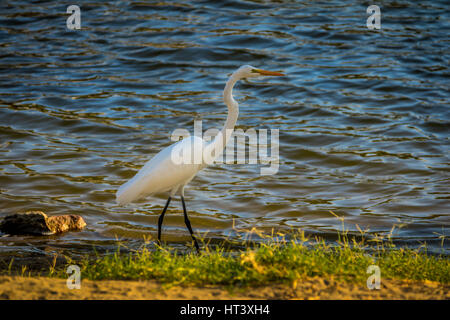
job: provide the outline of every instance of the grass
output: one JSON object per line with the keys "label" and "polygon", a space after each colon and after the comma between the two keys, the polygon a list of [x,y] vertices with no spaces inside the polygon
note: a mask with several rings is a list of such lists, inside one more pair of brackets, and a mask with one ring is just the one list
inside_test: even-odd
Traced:
{"label": "grass", "polygon": [[[266,235],[251,229],[266,241],[255,242],[247,240],[247,245],[237,252],[227,252],[224,245],[213,247],[203,241],[201,254],[192,253],[182,254],[177,250],[159,246],[156,250],[149,250],[146,245],[136,251],[121,253],[120,246],[116,252],[108,255],[98,256],[94,260],[86,258],[75,263],[79,265],[83,279],[99,280],[110,279],[133,280],[156,279],[161,282],[176,285],[223,285],[227,286],[244,285],[260,285],[272,283],[289,283],[294,285],[305,276],[335,277],[346,281],[364,283],[369,276],[366,269],[371,265],[377,265],[380,269],[382,279],[430,280],[448,284],[450,280],[450,260],[444,255],[428,255],[424,246],[418,249],[396,248],[391,239],[393,228],[390,235],[384,238],[378,236],[368,240],[365,236],[365,231],[360,230],[361,236],[357,238],[351,237],[344,231],[340,233],[338,243],[328,244],[321,238],[309,239],[301,232],[291,235],[287,241],[283,234]],[[49,276],[67,278],[66,270],[50,267]]]}

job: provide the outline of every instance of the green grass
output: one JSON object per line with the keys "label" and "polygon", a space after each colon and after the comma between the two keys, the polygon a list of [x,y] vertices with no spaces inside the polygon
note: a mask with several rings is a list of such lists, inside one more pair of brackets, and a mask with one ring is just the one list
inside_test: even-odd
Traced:
{"label": "green grass", "polygon": [[[361,237],[351,238],[346,232],[340,233],[337,244],[328,244],[322,239],[307,239],[302,232],[290,236],[288,241],[283,235],[276,236],[257,233],[267,241],[249,242],[239,251],[229,252],[225,250],[225,246],[213,247],[203,242],[200,255],[194,252],[183,254],[174,249],[159,247],[155,250],[148,250],[146,246],[134,252],[120,253],[120,245],[116,253],[75,262],[80,266],[82,279],[100,280],[109,279],[134,280],[155,279],[164,283],[190,285],[260,285],[274,283],[294,283],[306,276],[333,277],[352,282],[365,282],[370,275],[366,272],[369,265],[376,265],[381,269],[381,279],[429,280],[444,283],[450,283],[450,261],[447,256],[428,255],[424,246],[418,249],[395,248],[389,235],[385,238],[377,237],[367,240],[361,230]],[[65,269],[50,268],[49,276],[68,278]]]}

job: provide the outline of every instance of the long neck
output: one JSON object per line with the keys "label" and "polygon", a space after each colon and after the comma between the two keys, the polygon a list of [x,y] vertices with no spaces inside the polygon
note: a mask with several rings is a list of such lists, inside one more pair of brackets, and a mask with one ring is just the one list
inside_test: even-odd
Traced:
{"label": "long neck", "polygon": [[[227,82],[224,90],[223,95],[224,101],[228,108],[228,113],[226,121],[221,131],[221,136],[223,140],[223,147],[224,149],[233,131],[238,118],[239,108],[238,103],[234,99],[232,95],[232,91],[235,84],[239,79],[237,75],[233,74]],[[217,139],[220,138],[220,135],[215,138]]]}
{"label": "long neck", "polygon": [[224,101],[228,108],[228,113],[227,118],[225,124],[219,134],[215,138],[208,146],[207,150],[209,153],[207,154],[212,154],[211,151],[214,150],[214,159],[218,157],[224,149],[232,134],[236,123],[238,118],[239,110],[238,103],[234,99],[232,95],[232,91],[235,84],[239,79],[239,76],[234,72],[227,82],[224,90],[223,95]]}

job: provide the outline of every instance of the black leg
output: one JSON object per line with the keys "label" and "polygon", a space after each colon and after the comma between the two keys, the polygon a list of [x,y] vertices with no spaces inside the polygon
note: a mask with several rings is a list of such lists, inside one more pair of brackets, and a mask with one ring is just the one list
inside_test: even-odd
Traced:
{"label": "black leg", "polygon": [[193,232],[190,222],[188,217],[186,208],[184,198],[182,195],[181,198],[183,207],[185,223],[190,233],[197,251],[199,254],[199,246]]}
{"label": "black leg", "polygon": [[160,216],[159,215],[158,224],[158,244],[161,244],[161,227],[163,222],[164,216],[165,213],[171,200],[171,199],[170,195],[163,210]]}

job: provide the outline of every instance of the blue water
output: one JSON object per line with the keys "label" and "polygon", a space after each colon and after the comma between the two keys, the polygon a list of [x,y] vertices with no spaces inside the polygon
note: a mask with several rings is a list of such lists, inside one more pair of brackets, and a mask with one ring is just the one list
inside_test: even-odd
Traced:
{"label": "blue water", "polygon": [[[194,120],[202,120],[203,129],[222,128],[227,112],[220,95],[229,74],[243,64],[286,73],[287,77],[241,81],[233,92],[241,107],[238,129],[279,129],[279,169],[276,175],[260,176],[261,164],[217,164],[199,173],[186,190],[187,205],[193,228],[208,240],[239,239],[243,236],[239,231],[255,228],[267,233],[297,229],[333,240],[342,224],[329,211],[345,217],[345,226],[351,234],[358,234],[358,227],[367,231],[368,237],[387,236],[395,224],[393,238],[398,244],[415,247],[426,243],[431,251],[448,253],[449,203],[449,26],[449,1],[378,1],[381,11],[381,30],[369,30],[366,26],[367,4],[350,1],[175,1],[152,4],[135,1],[76,1],[81,9],[81,30],[67,30],[67,4],[54,1],[1,1],[0,11],[0,216],[30,210],[44,210],[48,215],[81,214],[89,225],[84,231],[49,237],[7,236],[0,237],[0,251],[4,254],[50,253],[95,245],[109,247],[119,238],[131,246],[142,244],[142,236],[156,237],[158,216],[165,203],[166,195],[155,196],[127,207],[118,207],[113,199],[117,188],[135,174],[149,158],[169,144],[172,131],[181,127],[193,132]],[[165,218],[163,236],[169,246],[184,245],[191,240],[184,224],[180,202],[176,198]]]}

